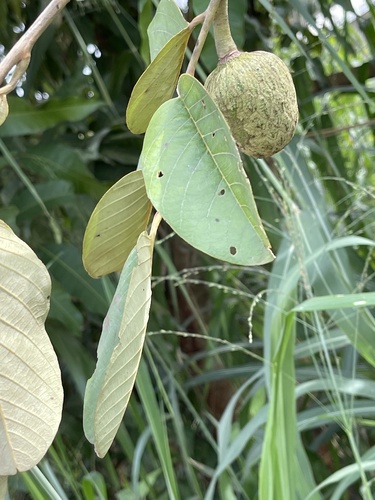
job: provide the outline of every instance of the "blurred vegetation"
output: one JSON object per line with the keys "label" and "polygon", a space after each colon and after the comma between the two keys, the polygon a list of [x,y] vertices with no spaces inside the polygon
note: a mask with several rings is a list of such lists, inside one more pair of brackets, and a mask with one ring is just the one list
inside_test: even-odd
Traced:
{"label": "blurred vegetation", "polygon": [[[27,74],[9,100],[10,116],[0,130],[0,216],[44,260],[54,284],[47,329],[58,356],[63,375],[65,402],[60,432],[46,457],[35,470],[15,476],[10,482],[10,498],[63,498],[92,499],[171,498],[176,489],[180,498],[256,498],[266,487],[265,471],[272,470],[272,460],[293,461],[298,498],[374,498],[375,442],[375,323],[371,307],[323,310],[335,305],[336,295],[374,291],[374,237],[375,183],[373,166],[375,150],[375,5],[370,1],[229,1],[233,34],[241,49],[275,51],[291,68],[300,106],[300,123],[294,141],[281,153],[266,161],[246,158],[245,163],[258,206],[277,258],[275,264],[257,268],[236,268],[201,255],[172,234],[167,225],[161,226],[153,267],[153,300],[145,350],[134,393],[118,436],[105,460],[97,459],[81,428],[84,387],[95,366],[98,337],[118,279],[115,275],[94,281],[85,273],[81,261],[82,238],[89,217],[100,196],[118,179],[136,168],[143,138],[130,134],[125,125],[125,111],[132,88],[149,61],[146,30],[158,2],[149,0],[73,0],[61,17],[44,34],[35,47]],[[7,53],[47,2],[8,0],[0,2],[0,54]],[[217,65],[212,38],[207,41],[196,76],[202,80]],[[291,312],[294,306],[318,295],[327,296],[326,306],[315,311]],[[188,18],[203,11],[208,0],[191,0]],[[274,400],[275,381],[279,379],[285,400]],[[172,453],[173,471],[164,466],[166,447]],[[275,484],[284,480],[282,467],[275,475]],[[316,484],[323,488],[308,497]],[[188,57],[194,45],[194,37],[189,43]],[[269,452],[261,458],[263,444]]]}

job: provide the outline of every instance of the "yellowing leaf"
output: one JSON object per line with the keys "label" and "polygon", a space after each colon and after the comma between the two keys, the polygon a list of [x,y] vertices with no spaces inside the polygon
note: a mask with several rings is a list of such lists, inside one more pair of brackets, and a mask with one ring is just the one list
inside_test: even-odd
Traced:
{"label": "yellowing leaf", "polygon": [[129,101],[126,113],[126,120],[128,128],[135,134],[144,133],[154,112],[158,109],[160,105],[171,98],[175,90],[178,78],[181,68],[187,43],[191,32],[191,27],[187,26],[168,41],[145,71],[141,76],[134,87]]}
{"label": "yellowing leaf", "polygon": [[38,463],[47,451],[57,431],[61,418],[63,395],[60,371],[56,356],[44,326],[44,322],[48,313],[51,288],[50,278],[45,266],[28,246],[14,234],[4,222],[0,221],[0,476],[6,476],[30,469]]}
{"label": "yellowing leaf", "polygon": [[9,109],[6,95],[0,95],[0,126],[3,124],[7,117],[9,112]]}
{"label": "yellowing leaf", "polygon": [[102,458],[107,452],[112,443],[127,407],[134,384],[142,352],[149,313],[151,298],[151,274],[153,239],[144,231],[139,237],[137,244],[129,256],[122,271],[117,289],[106,317],[103,323],[103,328],[98,348],[98,359],[95,372],[87,384],[84,403],[84,431],[88,440],[94,444],[97,455]]}
{"label": "yellowing leaf", "polygon": [[146,193],[142,172],[138,170],[130,173],[122,178],[107,191],[98,203],[91,216],[85,232],[83,244],[83,263],[86,270],[92,277],[96,278],[112,272],[121,270],[129,254],[135,245],[140,234],[146,228],[152,207]]}

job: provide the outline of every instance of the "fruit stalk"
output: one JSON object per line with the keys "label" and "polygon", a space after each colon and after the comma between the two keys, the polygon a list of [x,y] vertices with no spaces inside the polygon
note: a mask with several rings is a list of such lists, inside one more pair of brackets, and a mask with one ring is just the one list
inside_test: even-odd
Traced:
{"label": "fruit stalk", "polygon": [[239,55],[239,52],[235,43],[232,37],[229,23],[228,8],[228,0],[221,0],[216,12],[213,23],[216,50],[220,64],[224,63],[230,59]]}
{"label": "fruit stalk", "polygon": [[[208,34],[212,23],[221,0],[211,0],[206,10],[203,14],[204,18],[203,24],[199,34],[198,39],[196,43],[189,63],[187,69],[186,73],[193,76],[202,50]],[[197,20],[199,16],[197,16],[190,24],[191,29],[195,28],[194,27],[193,23]]]}

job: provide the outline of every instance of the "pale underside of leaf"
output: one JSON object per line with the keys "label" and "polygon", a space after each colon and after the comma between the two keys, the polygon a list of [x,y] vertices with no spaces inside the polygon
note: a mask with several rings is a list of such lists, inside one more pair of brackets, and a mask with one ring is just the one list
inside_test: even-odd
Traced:
{"label": "pale underside of leaf", "polygon": [[155,15],[150,24],[147,30],[149,40],[151,61],[155,58],[162,48],[173,36],[188,26],[187,22],[182,15],[180,10],[174,0],[161,0],[157,8]]}
{"label": "pale underside of leaf", "polygon": [[84,431],[87,438],[91,443],[95,443],[94,421],[98,397],[105,378],[112,354],[119,341],[119,330],[124,312],[124,307],[129,287],[131,276],[133,271],[137,265],[137,251],[134,247],[127,260],[121,273],[115,293],[103,323],[102,331],[97,350],[97,364],[93,375],[88,382],[86,388],[84,402],[83,419]]}
{"label": "pale underside of leaf", "polygon": [[9,109],[6,95],[0,95],[0,126],[3,124],[7,117],[9,113]]}
{"label": "pale underside of leaf", "polygon": [[61,418],[63,395],[60,370],[54,351],[44,327],[44,322],[48,312],[51,287],[49,275],[45,267],[30,248],[14,234],[8,226],[0,220],[0,476],[10,475],[30,469],[38,463],[47,451],[57,431]]}
{"label": "pale underside of leaf", "polygon": [[[151,272],[153,240],[144,231],[137,241],[136,252],[131,253],[120,278],[119,288],[114,297],[109,312],[103,325],[101,344],[98,349],[98,362],[93,377],[89,380],[85,395],[84,422],[86,438],[94,444],[96,453],[101,457],[105,455],[112,443],[125,412],[134,385],[143,347],[148,319],[151,299]],[[103,338],[108,335],[108,339]]]}
{"label": "pale underside of leaf", "polygon": [[97,278],[109,273],[121,270],[128,256],[135,245],[140,234],[147,226],[152,207],[146,193],[142,172],[138,170],[130,173],[122,178],[105,193],[93,211],[86,229],[83,244],[83,263],[86,270],[92,277]]}
{"label": "pale underside of leaf", "polygon": [[186,47],[191,31],[190,27],[187,27],[172,37],[164,47],[160,51],[156,57],[141,76],[134,87],[129,101],[126,113],[126,122],[129,129],[135,134],[139,134],[144,133],[153,115],[160,105],[172,97],[175,90],[179,74],[181,69]]}
{"label": "pale underside of leaf", "polygon": [[179,97],[164,103],[154,115],[146,132],[141,159],[147,193],[154,206],[175,231],[191,245],[212,256],[235,264],[248,265],[256,265],[270,262],[274,257],[257,211],[250,184],[243,169],[240,156],[225,119],[203,87],[197,80],[189,75],[181,75],[178,86]]}
{"label": "pale underside of leaf", "polygon": [[5,500],[7,492],[8,479],[7,476],[0,476],[0,500]]}

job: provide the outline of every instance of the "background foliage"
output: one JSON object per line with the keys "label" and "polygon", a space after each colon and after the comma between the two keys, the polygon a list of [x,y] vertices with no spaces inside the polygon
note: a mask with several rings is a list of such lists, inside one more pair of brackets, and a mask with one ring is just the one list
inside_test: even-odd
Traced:
{"label": "background foliage", "polygon": [[[57,23],[50,27],[36,45],[27,74],[9,101],[11,115],[0,129],[0,216],[42,259],[52,275],[51,309],[46,327],[57,353],[63,373],[65,404],[60,432],[45,459],[33,471],[14,477],[10,484],[10,498],[204,498],[257,498],[258,490],[265,495],[273,460],[288,464],[296,455],[304,472],[298,496],[306,499],[316,483],[322,483],[321,498],[373,498],[375,386],[374,318],[370,307],[340,308],[336,294],[374,291],[374,172],[375,6],[369,1],[229,1],[233,35],[240,48],[271,50],[287,62],[292,70],[300,107],[300,124],[295,139],[284,151],[268,161],[245,160],[263,222],[277,257],[274,266],[239,268],[221,263],[193,250],[172,234],[167,224],[160,228],[153,269],[153,300],[144,355],[133,396],[115,443],[104,460],[98,460],[82,432],[82,400],[86,382],[94,370],[101,326],[117,282],[116,275],[95,281],[84,272],[81,260],[82,239],[88,219],[99,198],[113,183],[136,167],[143,139],[130,133],[124,123],[125,110],[132,88],[149,61],[146,29],[152,18],[156,1],[73,0]],[[36,16],[45,2],[0,1],[0,52],[6,53]],[[217,63],[212,39],[208,39],[196,74],[202,81]],[[322,305],[291,313],[293,306],[320,295],[327,296]],[[274,402],[270,380],[279,380],[283,400]],[[208,0],[192,0],[189,15],[203,11]],[[274,484],[289,482],[281,470]],[[265,435],[266,416],[275,426]],[[263,443],[270,453],[260,462]],[[295,400],[297,410],[295,423],[292,418]],[[193,46],[194,38],[188,43],[188,57]]]}

